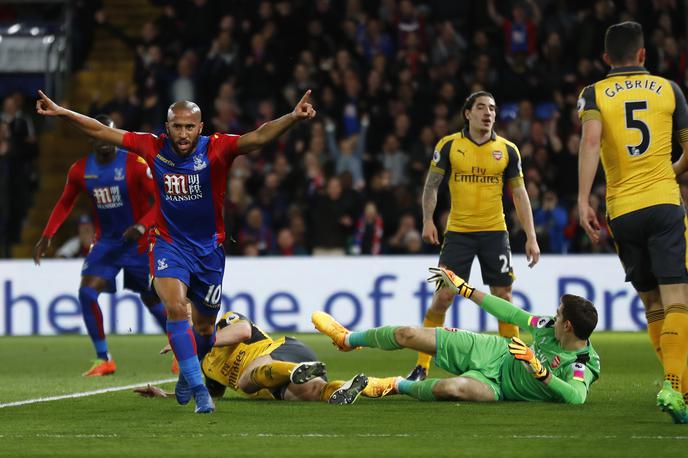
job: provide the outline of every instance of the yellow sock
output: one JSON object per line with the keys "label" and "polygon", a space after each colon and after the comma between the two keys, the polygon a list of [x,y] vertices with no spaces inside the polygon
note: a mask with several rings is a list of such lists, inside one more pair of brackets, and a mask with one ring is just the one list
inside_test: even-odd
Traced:
{"label": "yellow sock", "polygon": [[284,385],[290,381],[290,376],[292,371],[298,364],[291,362],[273,361],[255,368],[251,371],[250,378],[253,383],[263,388],[275,388]]}
{"label": "yellow sock", "polygon": [[[445,317],[446,312],[437,312],[432,310],[428,310],[423,321],[423,327],[441,327],[444,325]],[[432,357],[432,356],[425,353],[419,352],[418,355],[417,364],[416,365],[424,367],[428,371]]]}
{"label": "yellow sock", "polygon": [[651,344],[655,352],[661,363],[662,363],[662,353],[660,343],[660,338],[664,322],[664,310],[662,309],[646,312],[647,323],[647,331],[650,338]]}
{"label": "yellow sock", "polygon": [[665,380],[670,381],[674,390],[681,392],[682,388],[682,380],[683,374],[686,368],[686,363],[688,356],[688,306],[681,304],[672,304],[665,307],[665,318],[660,340],[664,369]]}
{"label": "yellow sock", "polygon": [[326,383],[321,392],[320,397],[321,401],[327,402],[335,391],[341,387],[346,381],[342,381],[338,380],[337,381],[333,381]]}
{"label": "yellow sock", "polygon": [[498,321],[498,331],[500,336],[508,338],[515,337],[519,337],[520,335],[518,326],[514,325],[515,324],[507,323],[502,321]]}

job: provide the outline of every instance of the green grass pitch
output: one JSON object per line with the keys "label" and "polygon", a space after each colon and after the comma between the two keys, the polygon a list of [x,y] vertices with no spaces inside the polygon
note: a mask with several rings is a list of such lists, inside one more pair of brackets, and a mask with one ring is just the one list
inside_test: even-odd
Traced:
{"label": "green grass pitch", "polygon": [[[592,339],[602,358],[602,377],[592,388],[587,404],[580,406],[538,403],[422,403],[400,395],[380,400],[360,399],[354,406],[334,406],[318,403],[294,403],[244,400],[231,394],[217,403],[217,412],[212,415],[194,415],[191,405],[182,407],[169,399],[141,399],[129,390],[78,398],[0,408],[0,456],[227,456],[526,456],[583,457],[640,456],[686,456],[688,448],[688,425],[673,425],[654,405],[661,370],[644,333],[599,333]],[[163,336],[110,336],[110,348],[119,366],[116,376],[86,379],[80,376],[91,357],[90,341],[84,336],[0,338],[0,404],[169,378],[170,357],[156,354],[165,341]],[[378,376],[407,373],[416,358],[411,351],[384,352],[370,349],[349,353],[337,353],[323,336],[300,335],[327,364],[330,378],[348,378],[359,371]],[[433,376],[442,374],[434,368]]]}

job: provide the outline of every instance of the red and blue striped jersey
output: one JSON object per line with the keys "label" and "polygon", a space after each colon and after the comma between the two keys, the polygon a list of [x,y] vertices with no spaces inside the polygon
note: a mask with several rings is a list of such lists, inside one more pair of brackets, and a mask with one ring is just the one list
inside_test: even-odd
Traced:
{"label": "red and blue striped jersey", "polygon": [[72,210],[79,192],[86,192],[93,206],[93,219],[96,231],[96,240],[104,239],[119,240],[127,228],[139,222],[147,228],[152,224],[154,217],[152,202],[154,195],[154,186],[149,168],[140,157],[118,148],[114,160],[106,164],[99,164],[94,153],[77,161],[71,166],[63,192],[52,212],[43,232],[44,237],[52,238]]}
{"label": "red and blue striped jersey", "polygon": [[174,151],[171,143],[165,134],[158,137],[152,134],[127,132],[123,141],[125,148],[138,154],[144,158],[152,171],[156,192],[156,211],[155,223],[158,234],[166,241],[191,250],[200,255],[209,253],[225,240],[224,215],[224,202],[228,171],[233,160],[237,155],[238,135],[216,133],[210,136],[200,136],[194,152],[182,157]]}

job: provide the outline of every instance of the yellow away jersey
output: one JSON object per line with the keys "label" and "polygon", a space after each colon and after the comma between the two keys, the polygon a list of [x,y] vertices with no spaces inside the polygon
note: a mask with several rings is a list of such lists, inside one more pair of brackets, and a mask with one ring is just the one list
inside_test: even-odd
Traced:
{"label": "yellow away jersey", "polygon": [[[203,358],[202,368],[205,375],[223,385],[239,392],[237,383],[246,366],[260,356],[269,354],[284,343],[284,337],[274,340],[269,335],[263,331],[248,318],[240,314],[231,311],[224,314],[216,325],[218,330],[234,324],[239,321],[246,321],[251,325],[252,333],[248,341],[231,346],[221,347],[215,347]],[[252,396],[263,397],[262,392],[267,390],[262,390]]]}
{"label": "yellow away jersey", "polygon": [[606,78],[583,89],[578,102],[579,116],[583,122],[596,118],[602,122],[601,158],[607,181],[607,213],[611,219],[633,211],[659,204],[680,204],[680,194],[671,162],[672,134],[676,131],[680,142],[688,141],[688,109],[684,96],[676,84],[663,78],[649,74],[643,67],[619,67],[611,70]]}
{"label": "yellow away jersey", "polygon": [[473,141],[466,126],[462,131],[442,138],[436,146],[430,167],[431,173],[447,174],[451,201],[451,208],[446,230],[458,232],[501,231],[506,230],[506,226],[502,201],[504,183],[506,182],[512,187],[524,186],[519,150],[513,143],[493,133],[488,141],[479,145]]}

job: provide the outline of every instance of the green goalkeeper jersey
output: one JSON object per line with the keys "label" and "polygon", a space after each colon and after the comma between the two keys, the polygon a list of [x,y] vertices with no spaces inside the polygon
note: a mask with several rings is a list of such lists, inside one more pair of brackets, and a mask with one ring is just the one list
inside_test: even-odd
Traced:
{"label": "green goalkeeper jersey", "polygon": [[530,401],[555,401],[578,404],[585,401],[590,384],[600,377],[600,359],[589,340],[586,347],[577,351],[563,350],[554,334],[554,318],[532,315],[499,298],[487,295],[481,305],[486,311],[501,320],[512,323],[530,331],[534,337],[531,346],[534,353],[541,363],[549,369],[552,375],[550,383],[546,384],[534,378],[528,365],[524,362],[511,357],[505,358],[501,368],[501,383],[504,399]]}

